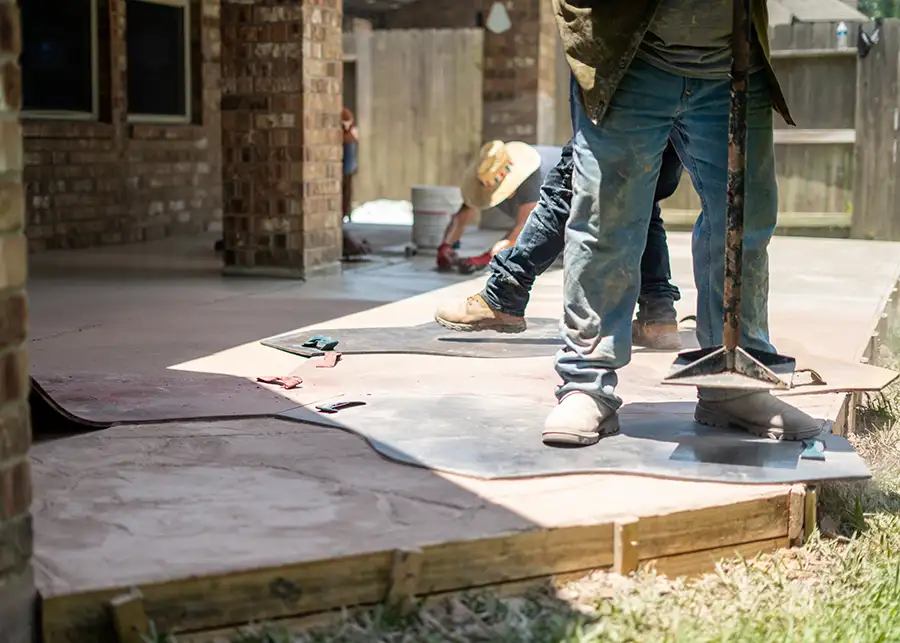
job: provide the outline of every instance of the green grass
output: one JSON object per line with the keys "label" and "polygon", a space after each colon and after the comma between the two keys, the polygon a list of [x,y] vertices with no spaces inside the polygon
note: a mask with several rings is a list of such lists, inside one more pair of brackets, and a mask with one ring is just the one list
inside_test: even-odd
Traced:
{"label": "green grass", "polygon": [[861,425],[851,441],[873,470],[873,481],[830,485],[820,488],[820,528],[803,548],[784,550],[749,561],[735,559],[719,563],[716,572],[692,581],[672,581],[646,573],[629,579],[601,572],[558,589],[546,588],[518,598],[500,598],[490,593],[474,594],[426,605],[406,616],[382,608],[346,615],[338,624],[319,630],[292,633],[276,625],[247,627],[232,643],[585,643],[826,642],[874,643],[900,641],[900,394],[897,385],[881,395],[871,397],[860,410]]}

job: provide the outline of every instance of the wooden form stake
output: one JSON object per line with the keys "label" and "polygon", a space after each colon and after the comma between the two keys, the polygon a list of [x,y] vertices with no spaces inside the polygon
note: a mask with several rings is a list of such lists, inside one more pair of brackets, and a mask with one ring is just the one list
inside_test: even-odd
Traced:
{"label": "wooden form stake", "polygon": [[804,527],[805,539],[808,540],[810,536],[817,528],[817,490],[815,486],[809,486],[806,491],[805,500],[805,510]]}
{"label": "wooden form stake", "polygon": [[805,485],[798,484],[791,487],[788,503],[789,507],[788,536],[789,546],[792,547],[802,546],[805,542],[805,535],[807,530],[805,529],[806,503],[807,490]]}
{"label": "wooden form stake", "polygon": [[108,601],[117,637],[119,643],[144,643],[144,637],[149,634],[149,621],[145,612],[143,595],[139,589],[135,588],[128,593],[116,597]]}
{"label": "wooden form stake", "polygon": [[639,562],[638,541],[638,532],[639,520],[635,517],[614,522],[614,558],[613,571],[618,574],[626,576],[637,571]]}
{"label": "wooden form stake", "polygon": [[423,559],[423,552],[417,548],[412,550],[394,550],[391,571],[391,576],[386,601],[389,606],[402,612],[407,612],[413,608],[421,574]]}

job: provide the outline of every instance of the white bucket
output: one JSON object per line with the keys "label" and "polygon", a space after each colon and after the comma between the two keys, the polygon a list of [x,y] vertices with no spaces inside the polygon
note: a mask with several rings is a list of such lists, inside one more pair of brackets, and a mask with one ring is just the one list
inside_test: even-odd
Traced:
{"label": "white bucket", "polygon": [[444,232],[452,217],[462,205],[462,198],[460,189],[456,186],[413,186],[411,196],[413,212],[412,242],[417,248],[428,249],[436,249],[440,245]]}

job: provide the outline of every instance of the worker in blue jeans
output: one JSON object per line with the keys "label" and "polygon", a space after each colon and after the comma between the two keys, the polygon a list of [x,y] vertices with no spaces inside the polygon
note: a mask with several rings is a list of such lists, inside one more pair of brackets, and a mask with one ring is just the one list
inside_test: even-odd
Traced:
{"label": "worker in blue jeans", "polygon": [[[549,173],[540,189],[540,199],[530,215],[514,245],[497,253],[489,265],[491,274],[483,291],[460,302],[451,302],[438,309],[434,320],[449,329],[469,332],[478,331],[495,331],[503,333],[518,333],[526,330],[525,311],[535,278],[547,271],[563,251],[565,227],[569,217],[572,199],[573,142],[569,141],[563,148],[559,163]],[[680,183],[683,167],[673,147],[669,145],[664,154],[653,202],[645,247],[641,261],[641,286],[637,317],[632,328],[633,343],[658,350],[677,350],[681,347],[674,302],[680,300],[680,291],[671,281],[669,250],[659,202],[671,197]]]}
{"label": "worker in blue jeans", "polygon": [[[671,137],[700,197],[703,209],[694,227],[692,242],[694,277],[697,294],[697,340],[703,348],[722,344],[733,16],[732,0],[634,0],[628,3],[551,0],[566,58],[575,79],[571,99],[575,113],[573,199],[565,234],[563,345],[556,358],[556,370],[563,382],[556,392],[558,404],[544,421],[543,440],[546,444],[589,445],[619,430],[618,410],[624,402],[616,393],[618,371],[631,359],[631,317],[640,292],[639,262],[644,249],[650,209],[663,153]],[[769,272],[768,247],[776,226],[778,205],[773,134],[773,110],[794,125],[769,58],[766,0],[749,0],[753,28],[748,94],[741,327],[741,347],[774,352],[769,336],[768,319]],[[802,440],[819,434],[822,423],[767,391],[699,388],[694,420],[707,425],[739,429],[754,435],[778,439]]]}

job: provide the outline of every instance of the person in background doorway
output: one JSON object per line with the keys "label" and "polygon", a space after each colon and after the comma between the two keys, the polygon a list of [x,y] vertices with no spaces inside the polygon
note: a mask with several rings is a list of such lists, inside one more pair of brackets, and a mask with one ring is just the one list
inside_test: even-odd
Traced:
{"label": "person in background doorway", "polygon": [[342,110],[341,119],[343,139],[343,162],[342,185],[342,212],[344,220],[350,221],[352,206],[352,179],[357,170],[358,131],[353,113],[345,106]]}

